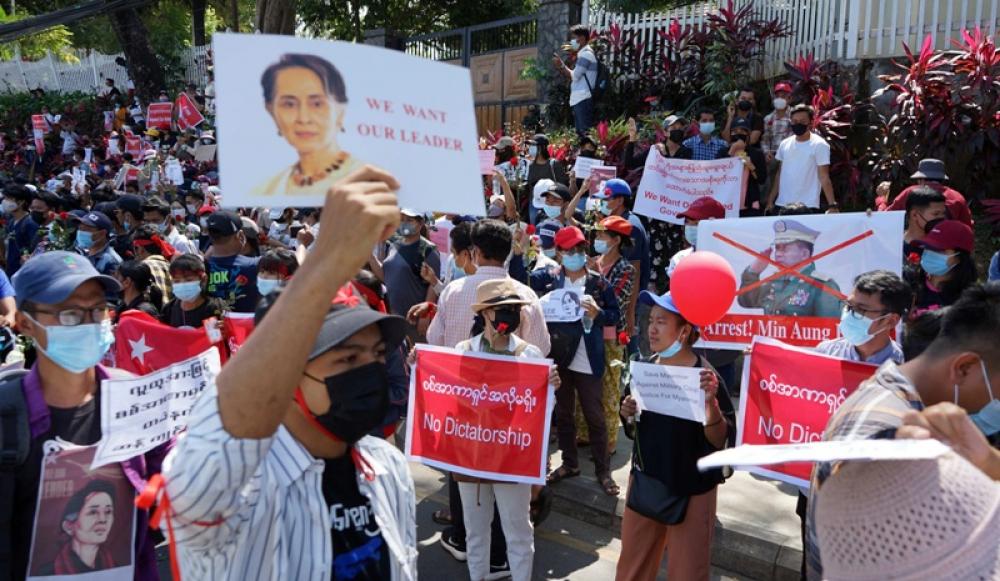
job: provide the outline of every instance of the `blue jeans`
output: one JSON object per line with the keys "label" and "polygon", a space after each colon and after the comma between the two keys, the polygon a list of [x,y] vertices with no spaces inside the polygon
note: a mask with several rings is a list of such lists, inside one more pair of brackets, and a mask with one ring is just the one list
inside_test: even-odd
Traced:
{"label": "blue jeans", "polygon": [[593,120],[594,112],[593,99],[589,98],[572,106],[575,128],[578,135],[582,137],[586,136],[587,131],[594,125]]}

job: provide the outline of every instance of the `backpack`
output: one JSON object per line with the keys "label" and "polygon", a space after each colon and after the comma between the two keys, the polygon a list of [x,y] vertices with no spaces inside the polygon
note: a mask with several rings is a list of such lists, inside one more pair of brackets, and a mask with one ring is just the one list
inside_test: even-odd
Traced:
{"label": "backpack", "polygon": [[7,471],[16,469],[26,461],[30,449],[31,437],[27,406],[21,387],[23,377],[28,374],[28,370],[23,369],[8,372],[0,376],[0,470]]}
{"label": "backpack", "polygon": [[599,58],[595,52],[595,59],[597,63],[597,73],[594,84],[592,86],[588,77],[584,75],[585,80],[591,93],[591,98],[595,101],[601,100],[610,89],[611,82],[609,70],[601,58]]}

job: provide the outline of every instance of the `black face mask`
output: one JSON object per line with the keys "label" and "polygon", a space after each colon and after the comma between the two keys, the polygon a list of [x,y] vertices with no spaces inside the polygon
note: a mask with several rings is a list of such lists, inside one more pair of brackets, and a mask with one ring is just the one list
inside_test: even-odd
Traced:
{"label": "black face mask", "polygon": [[45,221],[47,216],[47,212],[41,211],[31,211],[30,215],[33,221],[37,224],[42,225]]}
{"label": "black face mask", "polygon": [[581,150],[579,154],[579,157],[589,158],[593,158],[596,156],[596,152],[592,150]]}
{"label": "black face mask", "polygon": [[733,143],[740,142],[746,142],[747,140],[747,136],[745,135],[739,134],[741,135],[733,135],[732,137],[732,141]]}
{"label": "black face mask", "polygon": [[684,130],[679,129],[675,129],[669,131],[668,139],[673,142],[679,144],[683,143],[684,137]]}
{"label": "black face mask", "polygon": [[746,100],[740,100],[737,105],[739,110],[744,112],[752,110],[753,105],[750,101]]}
{"label": "black face mask", "polygon": [[791,128],[792,132],[797,136],[804,135],[808,130],[808,125],[801,123],[792,123]]}
{"label": "black face mask", "polygon": [[[314,415],[315,420],[325,429],[341,440],[349,444],[354,444],[368,433],[382,424],[389,408],[389,382],[385,363],[373,362],[324,379],[330,403],[330,410],[320,415]],[[307,374],[312,379],[319,380]]]}
{"label": "black face mask", "polygon": [[[494,316],[492,324],[497,333],[509,335],[514,333],[518,328],[520,321],[520,311],[512,309],[499,309],[494,311]],[[502,331],[501,330],[501,325],[505,325]]]}

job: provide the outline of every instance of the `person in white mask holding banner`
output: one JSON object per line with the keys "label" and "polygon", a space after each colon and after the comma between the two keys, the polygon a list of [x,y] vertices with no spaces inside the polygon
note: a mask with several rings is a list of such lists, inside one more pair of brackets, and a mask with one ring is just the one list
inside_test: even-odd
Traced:
{"label": "person in white mask holding banner", "polygon": [[[871,378],[861,384],[834,413],[827,425],[823,441],[833,441],[895,438],[904,419],[935,405],[949,402],[967,412],[973,424],[987,437],[995,437],[1000,431],[1000,343],[997,338],[1000,327],[1000,282],[971,286],[944,314],[938,336],[919,356],[898,366],[890,360],[884,363]],[[816,537],[815,498],[822,493],[824,483],[839,467],[837,463],[823,462],[816,464],[812,473],[804,550],[810,579],[824,578],[823,559]],[[995,454],[966,458],[987,474],[1000,475]]]}
{"label": "person in white mask holding banner", "polygon": [[[701,368],[700,386],[705,392],[705,423],[644,411],[640,414],[630,387],[625,390],[620,412],[626,435],[634,440],[633,465],[622,523],[622,548],[617,567],[616,581],[652,581],[657,578],[664,553],[668,553],[667,566],[669,579],[709,580],[711,547],[715,524],[717,486],[725,480],[722,469],[699,472],[696,465],[697,459],[735,443],[735,411],[725,386],[713,367],[692,349],[699,336],[698,329],[683,317],[669,293],[659,296],[643,290],[638,299],[641,303],[651,307],[647,335],[652,355],[645,362],[659,365]],[[648,510],[652,506],[658,506],[657,511]]]}

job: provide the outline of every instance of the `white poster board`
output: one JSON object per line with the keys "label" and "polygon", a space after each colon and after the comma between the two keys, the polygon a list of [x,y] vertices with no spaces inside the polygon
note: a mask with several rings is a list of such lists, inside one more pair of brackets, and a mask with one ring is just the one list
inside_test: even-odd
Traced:
{"label": "white poster board", "polygon": [[705,405],[705,391],[700,388],[701,368],[689,367],[667,366],[633,361],[630,366],[631,375],[630,390],[632,396],[636,401],[640,414],[644,411],[695,421],[704,424],[706,418]]}
{"label": "white poster board", "polygon": [[[409,55],[402,52],[360,44],[272,35],[218,34],[213,36],[220,179],[227,207],[322,206],[328,187],[368,163],[392,173],[400,183],[399,205],[420,210],[473,215],[484,215],[476,124],[469,69]],[[325,84],[309,67],[282,68],[272,76],[264,73],[282,61],[303,63],[303,58],[287,55],[303,55],[312,68],[323,71],[330,81]],[[269,108],[262,93],[262,83],[273,79],[273,103]],[[316,156],[322,152],[323,166],[301,169],[298,163]],[[447,167],[448,178],[443,180],[441,172]]]}
{"label": "white poster board", "polygon": [[603,160],[599,158],[590,158],[581,156],[577,156],[574,168],[574,174],[577,179],[585,179],[590,177],[593,166],[603,166]]}
{"label": "white poster board", "polygon": [[557,289],[539,298],[545,321],[554,323],[573,322],[581,320],[583,314],[582,297],[576,289]]}
{"label": "white poster board", "polygon": [[199,396],[219,372],[221,367],[218,349],[213,347],[201,354],[151,374],[131,379],[101,381],[101,420],[103,437],[94,458],[93,468],[135,457],[161,445],[186,428],[188,414]]}
{"label": "white poster board", "polygon": [[635,195],[634,212],[654,219],[681,225],[685,221],[676,215],[682,213],[697,199],[706,196],[713,197],[724,206],[727,218],[737,218],[746,192],[748,170],[741,159],[735,158],[701,161],[667,158],[661,155],[655,146],[649,150],[643,175]]}

